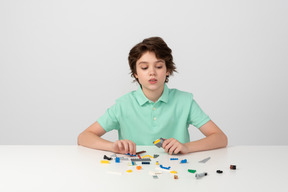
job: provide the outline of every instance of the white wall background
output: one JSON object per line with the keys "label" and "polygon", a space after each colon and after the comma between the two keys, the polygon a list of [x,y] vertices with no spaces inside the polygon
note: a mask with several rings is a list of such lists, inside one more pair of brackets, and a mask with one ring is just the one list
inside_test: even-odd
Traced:
{"label": "white wall background", "polygon": [[[197,1],[147,0],[143,1],[129,0],[116,1],[72,0],[39,1],[35,0],[0,0],[0,144],[75,144],[78,134],[98,119],[118,97],[137,88],[129,74],[129,68],[127,59],[129,50],[137,43],[149,36],[161,36],[172,49],[178,71],[170,80],[168,86],[193,93],[197,101],[203,109],[229,137],[229,145],[288,145],[288,127],[286,121],[288,113],[287,67],[288,61],[288,1],[272,0],[243,0],[235,1],[227,0],[217,1],[211,0]],[[191,127],[191,140],[202,138],[197,128]],[[106,139],[117,140],[117,132],[113,131],[105,135]]]}

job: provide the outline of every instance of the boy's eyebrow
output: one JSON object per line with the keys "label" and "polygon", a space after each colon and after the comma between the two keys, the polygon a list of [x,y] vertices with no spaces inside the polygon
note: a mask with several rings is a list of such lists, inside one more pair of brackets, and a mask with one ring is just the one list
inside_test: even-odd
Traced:
{"label": "boy's eyebrow", "polygon": [[[154,63],[165,63],[165,61],[161,59],[159,60],[158,60]],[[138,65],[142,64],[146,64],[150,63],[146,61],[142,61],[138,63]]]}

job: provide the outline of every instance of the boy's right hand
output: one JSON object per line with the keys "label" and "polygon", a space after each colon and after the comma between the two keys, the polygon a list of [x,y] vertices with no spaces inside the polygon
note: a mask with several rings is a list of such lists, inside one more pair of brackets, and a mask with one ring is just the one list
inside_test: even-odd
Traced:
{"label": "boy's right hand", "polygon": [[136,145],[133,141],[129,140],[118,140],[113,143],[113,151],[116,153],[126,154],[128,153],[132,155],[135,155],[136,153]]}

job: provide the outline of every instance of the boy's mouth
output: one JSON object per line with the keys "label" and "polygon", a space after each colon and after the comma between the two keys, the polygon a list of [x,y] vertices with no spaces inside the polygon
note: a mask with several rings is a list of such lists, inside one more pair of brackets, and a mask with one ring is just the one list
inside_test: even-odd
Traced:
{"label": "boy's mouth", "polygon": [[153,84],[157,83],[157,79],[153,78],[149,80],[150,85],[151,84]]}

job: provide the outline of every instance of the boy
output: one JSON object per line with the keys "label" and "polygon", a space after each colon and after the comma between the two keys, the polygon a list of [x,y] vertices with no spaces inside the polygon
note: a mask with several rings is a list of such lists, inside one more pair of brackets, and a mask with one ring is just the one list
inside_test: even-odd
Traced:
{"label": "boy", "polygon": [[[170,154],[184,154],[197,151],[208,150],[227,146],[227,137],[217,126],[201,109],[195,101],[191,93],[183,92],[176,89],[169,89],[166,84],[170,77],[176,70],[171,50],[163,40],[159,37],[151,37],[144,40],[133,47],[130,51],[128,58],[132,77],[139,83],[139,87],[137,91],[133,91],[119,98],[113,106],[108,109],[104,115],[100,117],[97,121],[81,133],[78,137],[78,144],[91,148],[102,150],[112,151],[116,153],[129,153],[134,155],[136,152],[136,145],[153,145],[153,142],[159,138],[166,138],[162,145],[165,151]],[[191,124],[198,128],[206,137],[197,141],[190,142],[188,130],[189,124]],[[119,140],[112,142],[106,140],[100,137],[107,132],[114,129],[118,130]]]}

